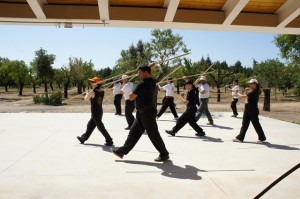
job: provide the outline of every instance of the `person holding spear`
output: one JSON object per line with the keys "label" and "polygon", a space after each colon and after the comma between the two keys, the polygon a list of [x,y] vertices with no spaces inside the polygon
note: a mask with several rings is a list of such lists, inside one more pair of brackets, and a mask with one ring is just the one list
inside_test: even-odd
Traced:
{"label": "person holding spear", "polygon": [[208,84],[205,76],[200,76],[194,83],[195,87],[199,89],[199,94],[200,106],[196,115],[196,120],[198,121],[203,113],[204,111],[207,117],[209,122],[208,121],[207,125],[213,125],[213,120],[210,113],[208,109],[209,95],[209,86]]}
{"label": "person holding spear", "polygon": [[133,84],[127,79],[129,78],[127,75],[123,75],[121,79],[123,83],[122,88],[121,86],[121,91],[120,91],[123,95],[125,99],[125,114],[126,120],[128,124],[128,127],[125,128],[125,130],[130,130],[131,127],[134,121],[133,110],[134,112],[135,106],[134,101],[132,101],[129,99],[130,93],[131,95],[133,88]]}
{"label": "person holding spear", "polygon": [[138,73],[141,80],[137,85],[133,91],[129,96],[129,100],[135,100],[137,112],[136,113],[136,117],[133,124],[130,129],[128,136],[123,146],[116,149],[112,150],[112,153],[122,159],[124,155],[127,155],[134,147],[146,129],[147,134],[155,148],[159,151],[160,155],[154,161],[160,162],[165,161],[169,159],[169,153],[167,150],[158,130],[156,119],[157,111],[154,101],[154,92],[156,85],[156,83],[152,76],[154,68],[154,64],[143,64],[138,67]]}
{"label": "person holding spear", "polygon": [[77,136],[77,138],[80,142],[82,144],[89,139],[94,129],[97,127],[98,129],[102,134],[105,138],[106,142],[105,145],[108,146],[112,146],[113,144],[113,140],[107,131],[102,121],[103,111],[102,107],[102,103],[104,95],[104,91],[102,90],[101,89],[101,80],[99,77],[95,77],[91,79],[89,79],[89,83],[91,84],[92,88],[92,90],[87,92],[85,96],[84,101],[89,101],[90,99],[91,107],[91,118],[88,123],[87,126],[86,132],[80,136]]}
{"label": "person holding spear", "polygon": [[244,95],[238,93],[237,95],[241,98],[245,100],[245,107],[243,116],[242,127],[241,127],[239,135],[235,136],[237,137],[233,139],[233,142],[243,142],[250,123],[250,121],[251,121],[257,134],[258,134],[258,139],[257,143],[263,143],[266,139],[266,137],[259,121],[258,114],[259,116],[258,101],[259,101],[260,89],[258,82],[256,79],[251,79],[248,83],[249,88],[247,88]]}
{"label": "person holding spear", "polygon": [[199,136],[205,136],[205,132],[203,130],[196,122],[196,120],[195,116],[197,110],[196,103],[198,99],[197,93],[193,87],[193,81],[189,80],[185,82],[185,89],[188,91],[187,94],[181,92],[182,100],[186,105],[186,109],[185,111],[178,119],[175,126],[170,130],[166,130],[165,132],[170,135],[173,136],[184,126],[188,123],[197,133],[194,135]]}
{"label": "person holding spear", "polygon": [[174,84],[171,77],[170,77],[166,80],[168,80],[168,83],[162,87],[161,87],[159,83],[157,83],[157,87],[158,86],[160,91],[162,91],[166,92],[165,97],[165,101],[164,99],[163,104],[158,114],[157,115],[157,119],[165,112],[168,107],[169,107],[173,115],[175,120],[179,118],[178,117],[175,107],[174,100]]}
{"label": "person holding spear", "polygon": [[122,114],[121,107],[121,100],[123,95],[122,95],[120,91],[121,91],[120,89],[122,84],[120,83],[119,78],[114,78],[113,81],[114,81],[114,85],[112,89],[113,91],[114,99],[115,111],[116,109],[115,115],[120,115]]}

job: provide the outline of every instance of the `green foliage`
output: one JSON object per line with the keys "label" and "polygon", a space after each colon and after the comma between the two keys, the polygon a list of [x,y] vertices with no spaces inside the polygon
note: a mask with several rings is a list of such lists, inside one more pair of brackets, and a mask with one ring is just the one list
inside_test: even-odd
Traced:
{"label": "green foliage", "polygon": [[282,58],[284,58],[294,63],[300,63],[300,35],[279,35],[275,37],[274,42],[275,44],[280,50]]}
{"label": "green foliage", "polygon": [[265,61],[263,61],[260,63],[256,63],[253,68],[254,73],[262,86],[265,87],[269,87],[267,88],[275,87],[277,88],[284,83],[278,81],[281,79],[284,79],[280,76],[282,76],[284,67],[284,64],[282,63],[277,59],[269,59]]}
{"label": "green foliage", "polygon": [[189,51],[183,41],[183,38],[177,34],[175,36],[172,31],[172,30],[169,29],[165,30],[155,29],[151,32],[152,37],[151,41],[149,45],[149,49],[151,53],[151,58],[153,58],[160,61],[160,73],[158,77],[158,81],[163,77],[168,74],[170,70],[169,65],[173,65],[177,66],[182,65],[182,58],[178,58],[170,61],[171,62],[162,62],[165,60],[169,58],[173,57],[178,53],[186,53]]}
{"label": "green foliage", "polygon": [[138,65],[149,62],[149,61],[151,57],[149,49],[149,45],[148,43],[144,43],[140,40],[139,40],[136,45],[132,44],[131,44],[127,50],[122,50],[121,53],[121,58],[118,59],[116,65],[113,70],[111,74],[111,76],[113,76],[127,72],[136,69]]}
{"label": "green foliage", "polygon": [[52,92],[54,93],[47,94],[35,95],[33,98],[34,103],[37,104],[42,103],[46,105],[53,105],[55,106],[62,105],[62,93],[60,92]]}

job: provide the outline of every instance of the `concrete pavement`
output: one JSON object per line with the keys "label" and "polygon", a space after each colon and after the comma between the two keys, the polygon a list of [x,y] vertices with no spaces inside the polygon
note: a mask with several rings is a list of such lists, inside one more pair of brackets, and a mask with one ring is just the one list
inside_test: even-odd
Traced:
{"label": "concrete pavement", "polygon": [[[257,136],[251,124],[244,143],[235,143],[231,141],[237,134],[241,126],[241,117],[237,118],[230,117],[231,113],[219,112],[213,114],[215,126],[206,126],[207,118],[201,118],[198,123],[202,126],[207,136],[203,137],[196,137],[192,128],[188,124],[174,137],[167,135],[164,131],[172,128],[175,124],[171,113],[165,113],[158,121],[159,129],[170,155],[170,161],[159,163],[152,161],[159,155],[145,133],[133,150],[123,159],[119,159],[110,152],[111,148],[104,146],[104,139],[97,129],[88,141],[82,146],[75,137],[82,134],[90,117],[90,113],[0,113],[0,199],[21,199],[57,198],[62,199],[73,198],[126,198],[135,199],[166,198],[179,199],[183,198],[236,199],[253,198],[281,175],[300,162],[300,125],[290,123],[264,117],[259,118],[267,137],[267,144],[256,144]],[[282,198],[295,199],[300,197],[300,170],[298,169],[265,194],[262,198]],[[121,146],[127,137],[128,131],[124,130],[126,126],[125,116],[116,116],[111,113],[105,113],[103,119],[104,124],[113,138],[116,147]]]}

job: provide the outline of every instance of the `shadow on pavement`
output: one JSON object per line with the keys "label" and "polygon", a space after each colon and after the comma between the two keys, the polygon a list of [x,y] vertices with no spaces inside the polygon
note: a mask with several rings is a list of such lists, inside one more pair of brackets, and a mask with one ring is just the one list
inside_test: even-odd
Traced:
{"label": "shadow on pavement", "polygon": [[[243,143],[255,144],[256,145],[262,146],[266,146],[273,149],[286,150],[300,150],[299,148],[286,145],[273,144],[268,142],[264,142],[263,144],[260,144],[256,142],[250,142],[244,141]],[[300,145],[300,144],[294,144],[296,145]],[[254,147],[248,147],[250,148],[254,148]],[[260,147],[256,147],[255,148],[259,148]],[[247,148],[242,148],[245,149]]]}
{"label": "shadow on pavement", "polygon": [[[142,161],[122,160],[116,160],[116,162],[121,162],[131,164],[142,165],[156,167],[162,170],[162,171],[161,175],[172,178],[185,179],[196,180],[200,180],[203,178],[202,177],[198,175],[198,172],[204,171],[193,166],[187,165],[185,165],[185,168],[178,166],[173,164],[173,162],[169,160],[162,163],[155,163]],[[155,171],[134,171],[130,172],[127,173],[142,173],[157,172]]]}
{"label": "shadow on pavement", "polygon": [[176,134],[176,137],[185,138],[200,139],[204,141],[217,142],[224,142],[221,138],[217,138],[206,136],[197,136],[193,137],[187,136],[177,136]]}
{"label": "shadow on pavement", "polygon": [[110,152],[111,152],[111,148],[114,148],[114,145],[110,146],[100,145],[102,144],[96,144],[86,143],[83,145],[93,147],[101,147],[103,151]]}

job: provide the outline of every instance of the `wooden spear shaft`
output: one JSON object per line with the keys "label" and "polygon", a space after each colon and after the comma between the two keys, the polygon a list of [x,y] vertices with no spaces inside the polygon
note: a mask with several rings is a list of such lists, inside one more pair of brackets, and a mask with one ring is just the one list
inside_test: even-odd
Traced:
{"label": "wooden spear shaft", "polygon": [[165,79],[175,72],[180,68],[182,67],[180,66],[177,67],[177,68],[172,71],[172,72],[168,74],[159,82],[158,83],[164,82]]}
{"label": "wooden spear shaft", "polygon": [[165,60],[154,62],[156,64],[161,63],[175,59],[179,57],[185,56],[189,54],[191,54],[191,52],[187,52],[189,53],[184,53],[184,54],[173,57]]}

